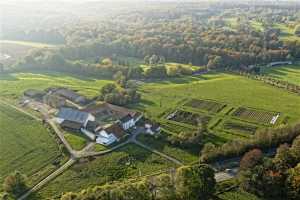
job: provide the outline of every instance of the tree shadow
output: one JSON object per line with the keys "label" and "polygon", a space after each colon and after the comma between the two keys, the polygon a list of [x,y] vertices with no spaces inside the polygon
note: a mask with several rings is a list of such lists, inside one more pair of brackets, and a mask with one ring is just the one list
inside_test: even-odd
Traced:
{"label": "tree shadow", "polygon": [[10,74],[5,74],[7,73],[1,74],[0,72],[0,80],[9,81],[16,81],[19,79],[14,76]]}

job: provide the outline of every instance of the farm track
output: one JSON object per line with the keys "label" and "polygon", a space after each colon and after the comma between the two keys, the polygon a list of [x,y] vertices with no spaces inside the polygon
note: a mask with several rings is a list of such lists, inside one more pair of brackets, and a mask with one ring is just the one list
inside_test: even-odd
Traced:
{"label": "farm track", "polygon": [[0,98],[0,103],[5,104],[7,106],[9,106],[14,109],[30,117],[31,118],[32,118],[38,121],[42,121],[43,120],[34,115],[26,111],[25,110],[11,104],[1,99]]}
{"label": "farm track", "polygon": [[23,200],[30,196],[33,193],[39,190],[40,189],[49,182],[54,179],[61,174],[70,167],[76,162],[76,159],[72,158],[68,161],[58,169],[48,176],[41,181],[24,194],[17,199],[18,200]]}

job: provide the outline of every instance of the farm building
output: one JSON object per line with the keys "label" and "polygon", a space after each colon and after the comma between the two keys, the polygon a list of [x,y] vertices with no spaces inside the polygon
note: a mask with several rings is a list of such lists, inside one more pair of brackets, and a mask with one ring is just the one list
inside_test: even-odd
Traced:
{"label": "farm building", "polygon": [[65,98],[62,97],[58,95],[52,94],[47,93],[43,98],[43,102],[48,105],[55,108],[59,108],[64,106],[66,105],[66,101]]}
{"label": "farm building", "polygon": [[90,121],[94,121],[95,119],[95,117],[89,113],[85,112],[70,108],[64,107],[60,109],[56,117],[56,121],[60,124],[62,124],[65,120],[76,123],[81,124],[82,127],[86,127],[87,123]]}
{"label": "farm building", "polygon": [[96,133],[101,129],[103,128],[101,126],[98,122],[94,121],[88,121],[88,122],[85,128],[87,128],[85,129],[92,133]]}
{"label": "farm building", "polygon": [[97,136],[96,142],[103,145],[109,145],[115,142],[120,140],[122,138],[126,136],[126,134],[124,130],[119,126],[120,125],[116,123],[111,125],[110,125],[106,128],[100,131],[98,135]]}
{"label": "farm building", "polygon": [[127,130],[132,127],[141,119],[143,115],[141,113],[130,110],[126,108],[114,105],[107,103],[100,103],[102,104],[97,104],[89,106],[89,107],[83,110],[86,112],[88,112],[99,118],[101,118],[100,121],[102,121],[105,117],[111,119],[111,118],[115,119],[114,121],[120,122],[123,129]]}
{"label": "farm building", "polygon": [[81,104],[85,104],[87,101],[86,97],[85,97],[81,95],[80,95],[74,91],[66,88],[50,88],[49,91],[53,94],[58,95],[66,99],[75,103]]}
{"label": "farm building", "polygon": [[122,128],[125,130],[127,130],[132,127],[135,126],[135,122],[134,118],[130,115],[129,114],[125,116],[120,119],[121,125],[122,123]]}
{"label": "farm building", "polygon": [[25,91],[24,92],[24,96],[32,98],[38,100],[42,100],[44,95],[46,95],[46,92],[38,90],[33,89],[29,89]]}
{"label": "farm building", "polygon": [[72,131],[76,131],[77,132],[81,130],[82,126],[82,124],[77,122],[66,120],[65,120],[59,125],[64,129]]}
{"label": "farm building", "polygon": [[160,132],[161,129],[159,124],[158,123],[154,123],[149,121],[146,121],[145,124],[145,129],[147,134],[153,135]]}
{"label": "farm building", "polygon": [[280,66],[281,65],[292,65],[292,61],[280,61],[276,62],[272,62],[268,64],[268,67]]}

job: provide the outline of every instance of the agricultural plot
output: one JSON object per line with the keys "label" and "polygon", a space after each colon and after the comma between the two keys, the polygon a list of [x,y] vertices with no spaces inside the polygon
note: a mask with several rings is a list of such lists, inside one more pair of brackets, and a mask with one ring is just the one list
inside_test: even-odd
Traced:
{"label": "agricultural plot", "polygon": [[183,105],[185,106],[197,109],[202,110],[209,112],[216,113],[220,112],[225,106],[226,108],[226,104],[223,104],[215,101],[207,100],[194,99],[190,100],[186,103]]}
{"label": "agricultural plot", "polygon": [[233,130],[234,131],[246,133],[253,134],[256,132],[257,128],[256,126],[250,125],[243,123],[236,122],[230,121],[226,121],[223,125],[223,129],[231,131],[229,130]]}
{"label": "agricultural plot", "polygon": [[208,123],[211,118],[209,116],[201,115],[197,113],[193,113],[186,111],[180,110],[178,110],[168,116],[167,119],[173,121],[175,121],[181,123],[188,124],[193,126],[197,126],[205,124],[209,124]]}
{"label": "agricultural plot", "polygon": [[[210,142],[218,141],[218,145],[231,140],[240,138],[241,139],[249,138],[252,134],[236,130],[227,130],[223,129],[223,123],[227,121],[234,121],[242,124],[251,125],[259,128],[272,125],[269,120],[266,124],[258,122],[249,121],[232,115],[240,106],[252,108],[256,111],[275,111],[281,114],[274,126],[279,125],[282,120],[288,117],[287,123],[291,123],[299,120],[300,112],[300,100],[298,95],[271,86],[259,81],[248,79],[244,77],[229,74],[215,73],[209,73],[200,76],[186,77],[153,82],[144,84],[139,88],[142,95],[142,101],[132,108],[142,111],[159,120],[163,128],[170,134],[176,134],[185,130],[190,131],[189,127],[197,127],[187,124],[169,120],[166,120],[166,114],[179,109],[198,114],[203,115],[202,110],[189,107],[183,105],[187,102],[187,98],[200,100],[207,99],[219,102],[226,102],[226,107],[217,113],[207,112],[207,114],[211,119],[208,124],[208,128],[210,129],[212,134],[208,135],[213,139],[206,139]],[[220,118],[222,121],[214,127]],[[179,118],[179,121],[183,122],[185,121]],[[270,120],[273,118],[267,118]]]}
{"label": "agricultural plot", "polygon": [[161,122],[161,127],[168,132],[174,133],[177,134],[183,131],[189,131],[191,132],[196,130],[196,126],[195,128],[189,128],[182,126],[178,124],[172,123],[172,121],[161,121],[160,124]]}
{"label": "agricultural plot", "polygon": [[259,110],[252,109],[243,107],[238,107],[231,115],[240,119],[257,123],[262,124],[275,124],[279,116],[279,114],[274,112]]}
{"label": "agricultural plot", "polygon": [[1,126],[0,133],[0,158],[1,162],[0,167],[0,182],[2,183],[4,178],[9,174],[17,170],[25,174],[28,178],[31,185],[37,182],[57,168],[59,164],[63,162],[64,159],[54,138],[45,127],[43,127],[41,123],[14,109],[4,105],[0,105],[0,122]]}

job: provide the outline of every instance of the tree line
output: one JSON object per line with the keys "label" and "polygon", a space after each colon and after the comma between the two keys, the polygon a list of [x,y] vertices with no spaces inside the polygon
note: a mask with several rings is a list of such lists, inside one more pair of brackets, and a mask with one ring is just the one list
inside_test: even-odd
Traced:
{"label": "tree line", "polygon": [[220,146],[216,146],[210,143],[206,143],[201,151],[200,156],[200,162],[205,163],[213,162],[219,160],[240,156],[251,149],[258,148],[264,149],[268,149],[276,147],[281,144],[286,143],[291,143],[296,137],[300,135],[300,122],[292,125],[287,125],[273,129],[274,128],[263,129],[256,132],[252,138],[246,141],[244,140],[234,140],[224,144]]}
{"label": "tree line", "polygon": [[282,199],[295,200],[300,199],[300,138],[298,137],[293,141],[292,145],[284,144],[280,145],[277,149],[276,155],[273,159],[269,158],[264,158],[260,149],[255,149],[248,152],[244,155],[241,161],[240,166],[240,171],[238,177],[241,189],[256,195],[265,199]]}

